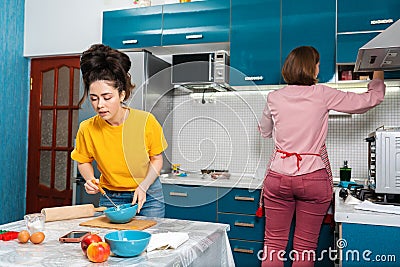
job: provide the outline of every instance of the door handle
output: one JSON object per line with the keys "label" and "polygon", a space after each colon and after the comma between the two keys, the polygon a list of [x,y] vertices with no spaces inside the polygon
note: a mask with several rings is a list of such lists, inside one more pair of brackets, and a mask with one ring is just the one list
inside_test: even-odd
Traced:
{"label": "door handle", "polygon": [[188,40],[193,39],[202,39],[203,37],[203,35],[201,34],[193,34],[191,35],[186,35],[186,39]]}
{"label": "door handle", "polygon": [[255,197],[249,197],[235,196],[235,198],[233,199],[240,201],[253,201],[253,203],[255,199],[253,198]]}
{"label": "door handle", "polygon": [[249,254],[253,254],[254,251],[250,249],[238,248],[234,248],[233,251],[236,252]]}
{"label": "door handle", "polygon": [[187,193],[177,192],[170,192],[169,195],[172,196],[186,197],[189,195]]}
{"label": "door handle", "polygon": [[124,40],[121,42],[125,45],[132,44],[137,44],[138,42],[138,40],[134,39],[130,40]]}
{"label": "door handle", "polygon": [[235,222],[234,225],[237,226],[243,227],[254,228],[254,223],[249,223],[239,222]]}

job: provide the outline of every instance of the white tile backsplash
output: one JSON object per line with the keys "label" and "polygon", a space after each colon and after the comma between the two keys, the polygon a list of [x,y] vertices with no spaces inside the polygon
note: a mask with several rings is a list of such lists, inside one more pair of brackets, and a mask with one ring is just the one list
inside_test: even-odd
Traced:
{"label": "white tile backsplash", "polygon": [[[203,94],[199,93],[174,97],[173,123],[172,150],[172,163],[181,163],[181,169],[188,171],[199,171],[206,168],[211,169],[226,169],[235,174],[240,174],[261,176],[264,170],[274,145],[271,139],[264,139],[260,137],[257,126],[265,104],[265,98],[269,91],[242,91],[238,92],[226,92],[204,93],[205,104],[202,104]],[[339,175],[339,169],[343,164],[343,160],[348,160],[349,165],[352,169],[352,179],[367,179],[367,144],[364,140],[367,135],[381,125],[400,125],[400,90],[398,86],[388,87],[384,102],[377,107],[364,114],[347,116],[330,116],[328,134],[326,143],[334,177],[338,179]]]}

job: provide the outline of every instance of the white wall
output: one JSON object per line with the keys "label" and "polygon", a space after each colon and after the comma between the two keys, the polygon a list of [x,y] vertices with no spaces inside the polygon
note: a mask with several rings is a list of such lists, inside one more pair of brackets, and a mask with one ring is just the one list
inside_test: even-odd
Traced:
{"label": "white wall", "polygon": [[[124,9],[137,7],[132,0],[31,0],[25,0],[24,43],[24,56],[30,57],[56,55],[79,54],[86,49],[92,44],[97,43],[101,43],[102,35],[102,12],[108,10]],[[153,0],[152,5],[175,3],[180,2],[177,0]]]}

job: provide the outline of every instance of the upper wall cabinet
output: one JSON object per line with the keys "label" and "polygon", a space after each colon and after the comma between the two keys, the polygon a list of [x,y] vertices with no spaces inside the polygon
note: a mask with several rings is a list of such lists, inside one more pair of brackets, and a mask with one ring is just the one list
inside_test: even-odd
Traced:
{"label": "upper wall cabinet", "polygon": [[378,1],[372,0],[363,0],[361,5],[359,0],[338,0],[338,33],[348,32],[377,31],[385,29],[398,19],[400,19],[400,0],[382,0]]}
{"label": "upper wall cabinet", "polygon": [[396,0],[380,0],[382,1],[365,0],[361,6],[357,0],[338,0],[337,27],[338,36],[337,37],[337,63],[342,64],[354,64],[357,57],[358,49],[389,26],[396,20],[400,19],[400,1]]}
{"label": "upper wall cabinet", "polygon": [[320,72],[318,76],[319,82],[323,82],[334,81],[335,69],[335,39],[336,33],[335,29],[336,21],[336,0],[330,0],[318,1],[317,5],[314,0],[305,0],[301,1],[295,0],[282,0],[282,66],[289,52],[296,47],[307,45],[315,47],[320,52]]}
{"label": "upper wall cabinet", "polygon": [[128,49],[155,46],[161,46],[162,24],[162,5],[158,6],[154,6],[141,8],[135,8],[123,10],[109,11],[103,12],[103,43],[117,49]]}
{"label": "upper wall cabinet", "polygon": [[230,64],[231,68],[230,75],[230,84],[234,86],[244,86],[274,84],[278,84],[280,79],[280,1],[272,0],[256,0],[250,1],[232,0],[231,5],[232,18],[231,31],[230,54]]}
{"label": "upper wall cabinet", "polygon": [[214,1],[193,2],[174,4],[164,5],[163,16],[163,28],[162,45],[165,46],[171,45],[192,44],[224,42],[229,42],[230,14],[230,0],[212,0]]}

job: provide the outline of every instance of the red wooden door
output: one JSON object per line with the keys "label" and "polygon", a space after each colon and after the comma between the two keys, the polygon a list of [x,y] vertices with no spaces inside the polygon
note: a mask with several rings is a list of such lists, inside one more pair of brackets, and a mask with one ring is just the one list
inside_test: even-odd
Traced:
{"label": "red wooden door", "polygon": [[80,80],[79,56],[69,56],[65,57],[59,57],[32,59],[31,64],[31,87],[29,117],[28,157],[26,213],[39,212],[42,208],[72,204],[73,162],[69,157],[74,145],[73,141],[78,127],[78,108]]}

